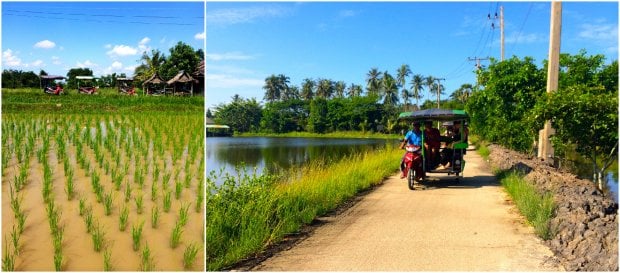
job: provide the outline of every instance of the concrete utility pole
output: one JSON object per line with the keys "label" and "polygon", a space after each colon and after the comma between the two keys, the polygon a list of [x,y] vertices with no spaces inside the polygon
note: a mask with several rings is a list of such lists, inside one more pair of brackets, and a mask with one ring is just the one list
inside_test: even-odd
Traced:
{"label": "concrete utility pole", "polygon": [[445,78],[435,78],[437,79],[434,79],[438,81],[437,90],[437,108],[440,108],[440,97],[441,89],[441,85],[440,81],[445,81]]}
{"label": "concrete utility pole", "polygon": [[[550,32],[549,55],[548,73],[547,82],[547,93],[553,92],[558,89],[559,65],[559,59],[561,39],[561,31],[562,9],[561,1],[553,1],[551,4],[551,21]],[[555,133],[555,131],[551,126],[551,122],[546,120],[544,127],[539,134],[538,157],[544,160],[553,159],[554,151],[549,139],[551,135]]]}
{"label": "concrete utility pole", "polygon": [[[477,70],[479,70],[481,69],[481,65],[480,61],[487,60],[491,59],[489,57],[483,58],[473,57],[475,58],[468,57],[468,61],[476,61],[476,66]],[[479,85],[479,80],[477,76],[476,79],[476,89]]]}
{"label": "concrete utility pole", "polygon": [[[500,39],[501,53],[500,60],[503,61],[504,59],[504,21],[503,6],[500,6],[500,13],[499,17],[500,25]],[[492,19],[490,14],[488,15],[488,19],[491,20],[491,19],[494,21],[499,18],[498,17],[497,12],[495,12],[495,15]],[[495,28],[495,23],[493,22],[491,25],[494,30]]]}
{"label": "concrete utility pole", "polygon": [[501,48],[501,61],[504,61],[504,21],[503,6],[500,6],[500,24]]}

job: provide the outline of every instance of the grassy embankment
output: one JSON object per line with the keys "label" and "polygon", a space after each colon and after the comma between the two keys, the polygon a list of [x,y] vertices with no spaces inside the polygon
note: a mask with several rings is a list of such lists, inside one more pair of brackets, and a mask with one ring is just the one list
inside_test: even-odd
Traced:
{"label": "grassy embankment", "polygon": [[258,253],[267,246],[280,240],[286,235],[297,231],[305,224],[310,223],[314,218],[332,210],[361,191],[379,183],[385,178],[396,171],[403,152],[392,147],[386,147],[386,149],[368,153],[350,156],[332,164],[328,163],[313,163],[277,177],[267,175],[259,176],[243,174],[236,177],[224,175],[223,184],[217,187],[214,183],[217,176],[213,171],[207,178],[207,232],[206,236],[207,254],[207,270],[220,270],[254,253]]}
{"label": "grassy embankment", "polygon": [[[525,216],[529,224],[533,226],[537,235],[543,239],[546,240],[552,237],[554,232],[549,223],[554,214],[555,206],[552,194],[548,193],[539,193],[533,185],[526,181],[522,174],[515,171],[505,171],[495,170],[495,174],[500,182],[504,187],[523,216]],[[478,152],[485,160],[489,159],[490,151],[488,147],[489,143],[479,138],[478,136],[472,135],[469,140],[475,145]]]}
{"label": "grassy embankment", "polygon": [[396,134],[388,134],[371,132],[349,131],[340,131],[338,132],[332,132],[321,134],[317,133],[305,132],[292,132],[280,134],[268,133],[244,133],[235,135],[241,137],[298,137],[321,138],[361,138],[384,139],[400,139],[404,136]]}
{"label": "grassy embankment", "polygon": [[96,113],[105,112],[130,113],[170,111],[179,113],[182,112],[204,112],[204,96],[200,95],[189,97],[163,96],[144,96],[140,91],[136,96],[121,95],[114,89],[106,88],[98,91],[99,93],[94,95],[78,94],[75,90],[71,90],[64,95],[52,95],[46,94],[38,89],[2,89],[2,112],[26,112],[49,113]]}

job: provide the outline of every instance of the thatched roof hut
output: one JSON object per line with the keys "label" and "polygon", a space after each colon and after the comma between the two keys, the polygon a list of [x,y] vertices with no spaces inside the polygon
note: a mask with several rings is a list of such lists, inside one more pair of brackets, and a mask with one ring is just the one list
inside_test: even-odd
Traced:
{"label": "thatched roof hut", "polygon": [[150,94],[165,93],[165,91],[163,90],[158,90],[150,92],[149,91],[147,87],[150,87],[150,85],[161,84],[165,84],[165,81],[156,73],[155,73],[148,79],[143,82],[143,89],[145,94]]}
{"label": "thatched roof hut", "polygon": [[196,69],[192,74],[192,77],[196,80],[194,88],[194,93],[204,93],[205,83],[204,78],[205,80],[205,72],[206,74],[205,66],[205,62],[203,59],[198,65]]}
{"label": "thatched roof hut", "polygon": [[[190,74],[182,70],[177,74],[177,75],[168,81],[167,82],[168,85],[173,85],[174,88],[173,91],[176,94],[185,94],[189,93],[193,96],[193,85],[196,81]],[[189,90],[187,90],[187,86],[189,86]]]}

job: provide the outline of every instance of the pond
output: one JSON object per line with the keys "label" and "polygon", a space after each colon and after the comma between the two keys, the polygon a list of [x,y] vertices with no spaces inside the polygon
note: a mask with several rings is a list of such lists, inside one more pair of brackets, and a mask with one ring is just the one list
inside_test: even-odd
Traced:
{"label": "pond", "polygon": [[245,170],[252,172],[255,167],[260,175],[266,170],[270,172],[289,168],[303,164],[313,160],[337,160],[345,156],[384,147],[388,143],[398,146],[398,140],[372,139],[317,138],[288,138],[266,137],[208,137],[206,141],[206,156],[207,172],[222,170],[231,174],[236,174],[235,168],[238,164],[245,163]]}

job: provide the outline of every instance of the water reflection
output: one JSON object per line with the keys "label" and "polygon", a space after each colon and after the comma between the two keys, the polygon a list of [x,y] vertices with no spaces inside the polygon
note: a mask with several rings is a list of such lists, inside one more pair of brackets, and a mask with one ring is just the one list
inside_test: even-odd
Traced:
{"label": "water reflection", "polygon": [[260,174],[264,171],[274,171],[304,164],[313,160],[337,160],[345,156],[355,153],[384,147],[388,143],[396,143],[398,140],[366,139],[298,138],[250,137],[208,137],[207,142],[207,172],[223,170],[231,174],[236,174],[235,166],[244,162],[246,171],[252,172],[255,167]]}

